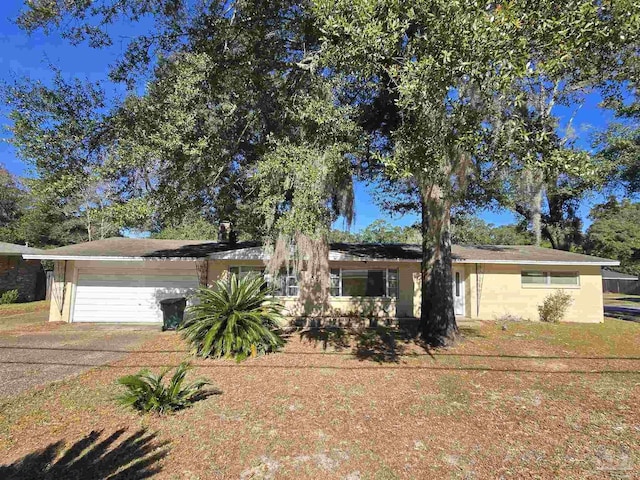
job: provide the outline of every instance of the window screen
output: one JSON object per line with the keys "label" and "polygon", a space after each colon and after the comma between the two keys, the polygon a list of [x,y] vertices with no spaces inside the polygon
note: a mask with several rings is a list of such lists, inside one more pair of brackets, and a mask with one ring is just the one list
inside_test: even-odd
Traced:
{"label": "window screen", "polygon": [[368,271],[364,270],[342,270],[342,296],[366,296],[368,280]]}
{"label": "window screen", "polygon": [[522,283],[524,285],[560,285],[575,286],[579,285],[579,276],[577,272],[554,272],[532,271],[523,271],[521,275]]}
{"label": "window screen", "polygon": [[550,285],[578,285],[578,276],[576,272],[550,272]]}
{"label": "window screen", "polygon": [[388,297],[398,297],[399,291],[398,270],[394,269],[390,269],[387,271],[388,291]]}
{"label": "window screen", "polygon": [[331,269],[330,276],[330,294],[333,296],[342,296],[341,287],[341,273],[340,269]]}
{"label": "window screen", "polygon": [[521,275],[522,284],[525,285],[529,284],[532,285],[543,285],[547,283],[547,280],[545,272],[533,271],[523,271]]}
{"label": "window screen", "polygon": [[398,292],[398,274],[397,270],[378,269],[374,270],[336,269],[331,269],[331,296],[376,297],[397,296]]}

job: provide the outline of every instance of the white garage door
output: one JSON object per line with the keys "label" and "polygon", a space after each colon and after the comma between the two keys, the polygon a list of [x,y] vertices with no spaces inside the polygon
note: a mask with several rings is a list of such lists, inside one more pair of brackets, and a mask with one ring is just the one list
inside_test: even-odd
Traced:
{"label": "white garage door", "polygon": [[191,293],[198,285],[197,275],[177,274],[166,275],[152,274],[93,274],[80,272],[78,276],[72,322],[123,322],[150,323],[162,321],[162,313],[158,301],[168,298],[183,297]]}

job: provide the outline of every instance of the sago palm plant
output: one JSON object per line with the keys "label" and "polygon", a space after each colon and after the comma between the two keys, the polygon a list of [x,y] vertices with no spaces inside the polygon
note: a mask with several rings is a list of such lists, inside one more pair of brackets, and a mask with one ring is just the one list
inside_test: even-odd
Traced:
{"label": "sago palm plant", "polygon": [[273,290],[269,289],[261,275],[251,275],[241,278],[234,274],[228,279],[218,280],[212,289],[201,288],[196,292],[194,305],[188,308],[188,318],[181,328],[184,336],[192,345],[197,356],[215,358],[230,357],[240,361],[248,357],[276,350],[285,344],[278,331],[284,320],[282,313],[283,306],[272,297]]}
{"label": "sago palm plant", "polygon": [[118,399],[123,405],[130,406],[142,412],[148,412],[165,413],[185,408],[195,401],[202,393],[202,388],[211,383],[204,379],[199,379],[189,384],[184,385],[186,374],[191,367],[189,363],[183,362],[177,368],[169,382],[165,384],[162,380],[171,369],[167,369],[156,375],[145,369],[136,374],[122,377],[118,379],[118,383],[126,387],[126,391]]}

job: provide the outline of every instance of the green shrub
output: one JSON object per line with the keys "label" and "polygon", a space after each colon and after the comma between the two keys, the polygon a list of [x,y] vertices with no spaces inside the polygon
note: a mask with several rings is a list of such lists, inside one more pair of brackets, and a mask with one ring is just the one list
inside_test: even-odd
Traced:
{"label": "green shrub", "polygon": [[557,323],[563,320],[567,311],[573,300],[572,301],[572,296],[562,290],[560,290],[548,295],[544,300],[543,304],[538,306],[538,310],[541,322]]}
{"label": "green shrub", "polygon": [[194,305],[188,308],[188,317],[181,329],[185,338],[190,342],[197,356],[217,358],[230,357],[240,361],[248,357],[276,350],[285,343],[278,332],[283,320],[282,312],[283,306],[272,298],[273,290],[268,288],[263,278],[257,275],[249,275],[240,279],[234,274],[228,279],[218,280],[212,289],[201,288],[196,292]]}
{"label": "green shrub", "polygon": [[0,305],[5,304],[12,304],[17,302],[19,295],[19,293],[17,289],[13,289],[15,290],[10,290],[6,291],[0,295]]}
{"label": "green shrub", "polygon": [[122,377],[118,379],[118,383],[126,387],[127,391],[118,398],[121,404],[132,407],[137,410],[144,412],[166,413],[185,408],[193,403],[203,394],[202,389],[205,385],[210,385],[209,380],[199,379],[185,386],[184,382],[187,371],[191,368],[190,363],[184,362],[177,367],[175,372],[167,385],[162,381],[171,368],[166,369],[158,375],[154,375],[147,369],[142,370],[136,374]]}

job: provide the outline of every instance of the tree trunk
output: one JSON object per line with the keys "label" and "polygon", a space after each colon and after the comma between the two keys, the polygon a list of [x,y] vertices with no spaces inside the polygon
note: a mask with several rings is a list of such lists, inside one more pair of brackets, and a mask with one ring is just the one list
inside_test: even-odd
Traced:
{"label": "tree trunk", "polygon": [[442,191],[439,187],[431,185],[421,188],[422,217],[421,222],[422,245],[421,280],[422,289],[421,304],[420,331],[424,340],[431,346],[444,346],[452,344],[455,340],[458,329],[455,318],[452,285],[452,265],[450,227],[450,204],[443,199]]}
{"label": "tree trunk", "polygon": [[543,188],[541,183],[534,186],[534,190],[533,195],[531,201],[531,208],[532,206],[531,217],[532,227],[534,232],[535,242],[536,247],[541,245],[542,231],[542,210]]}

